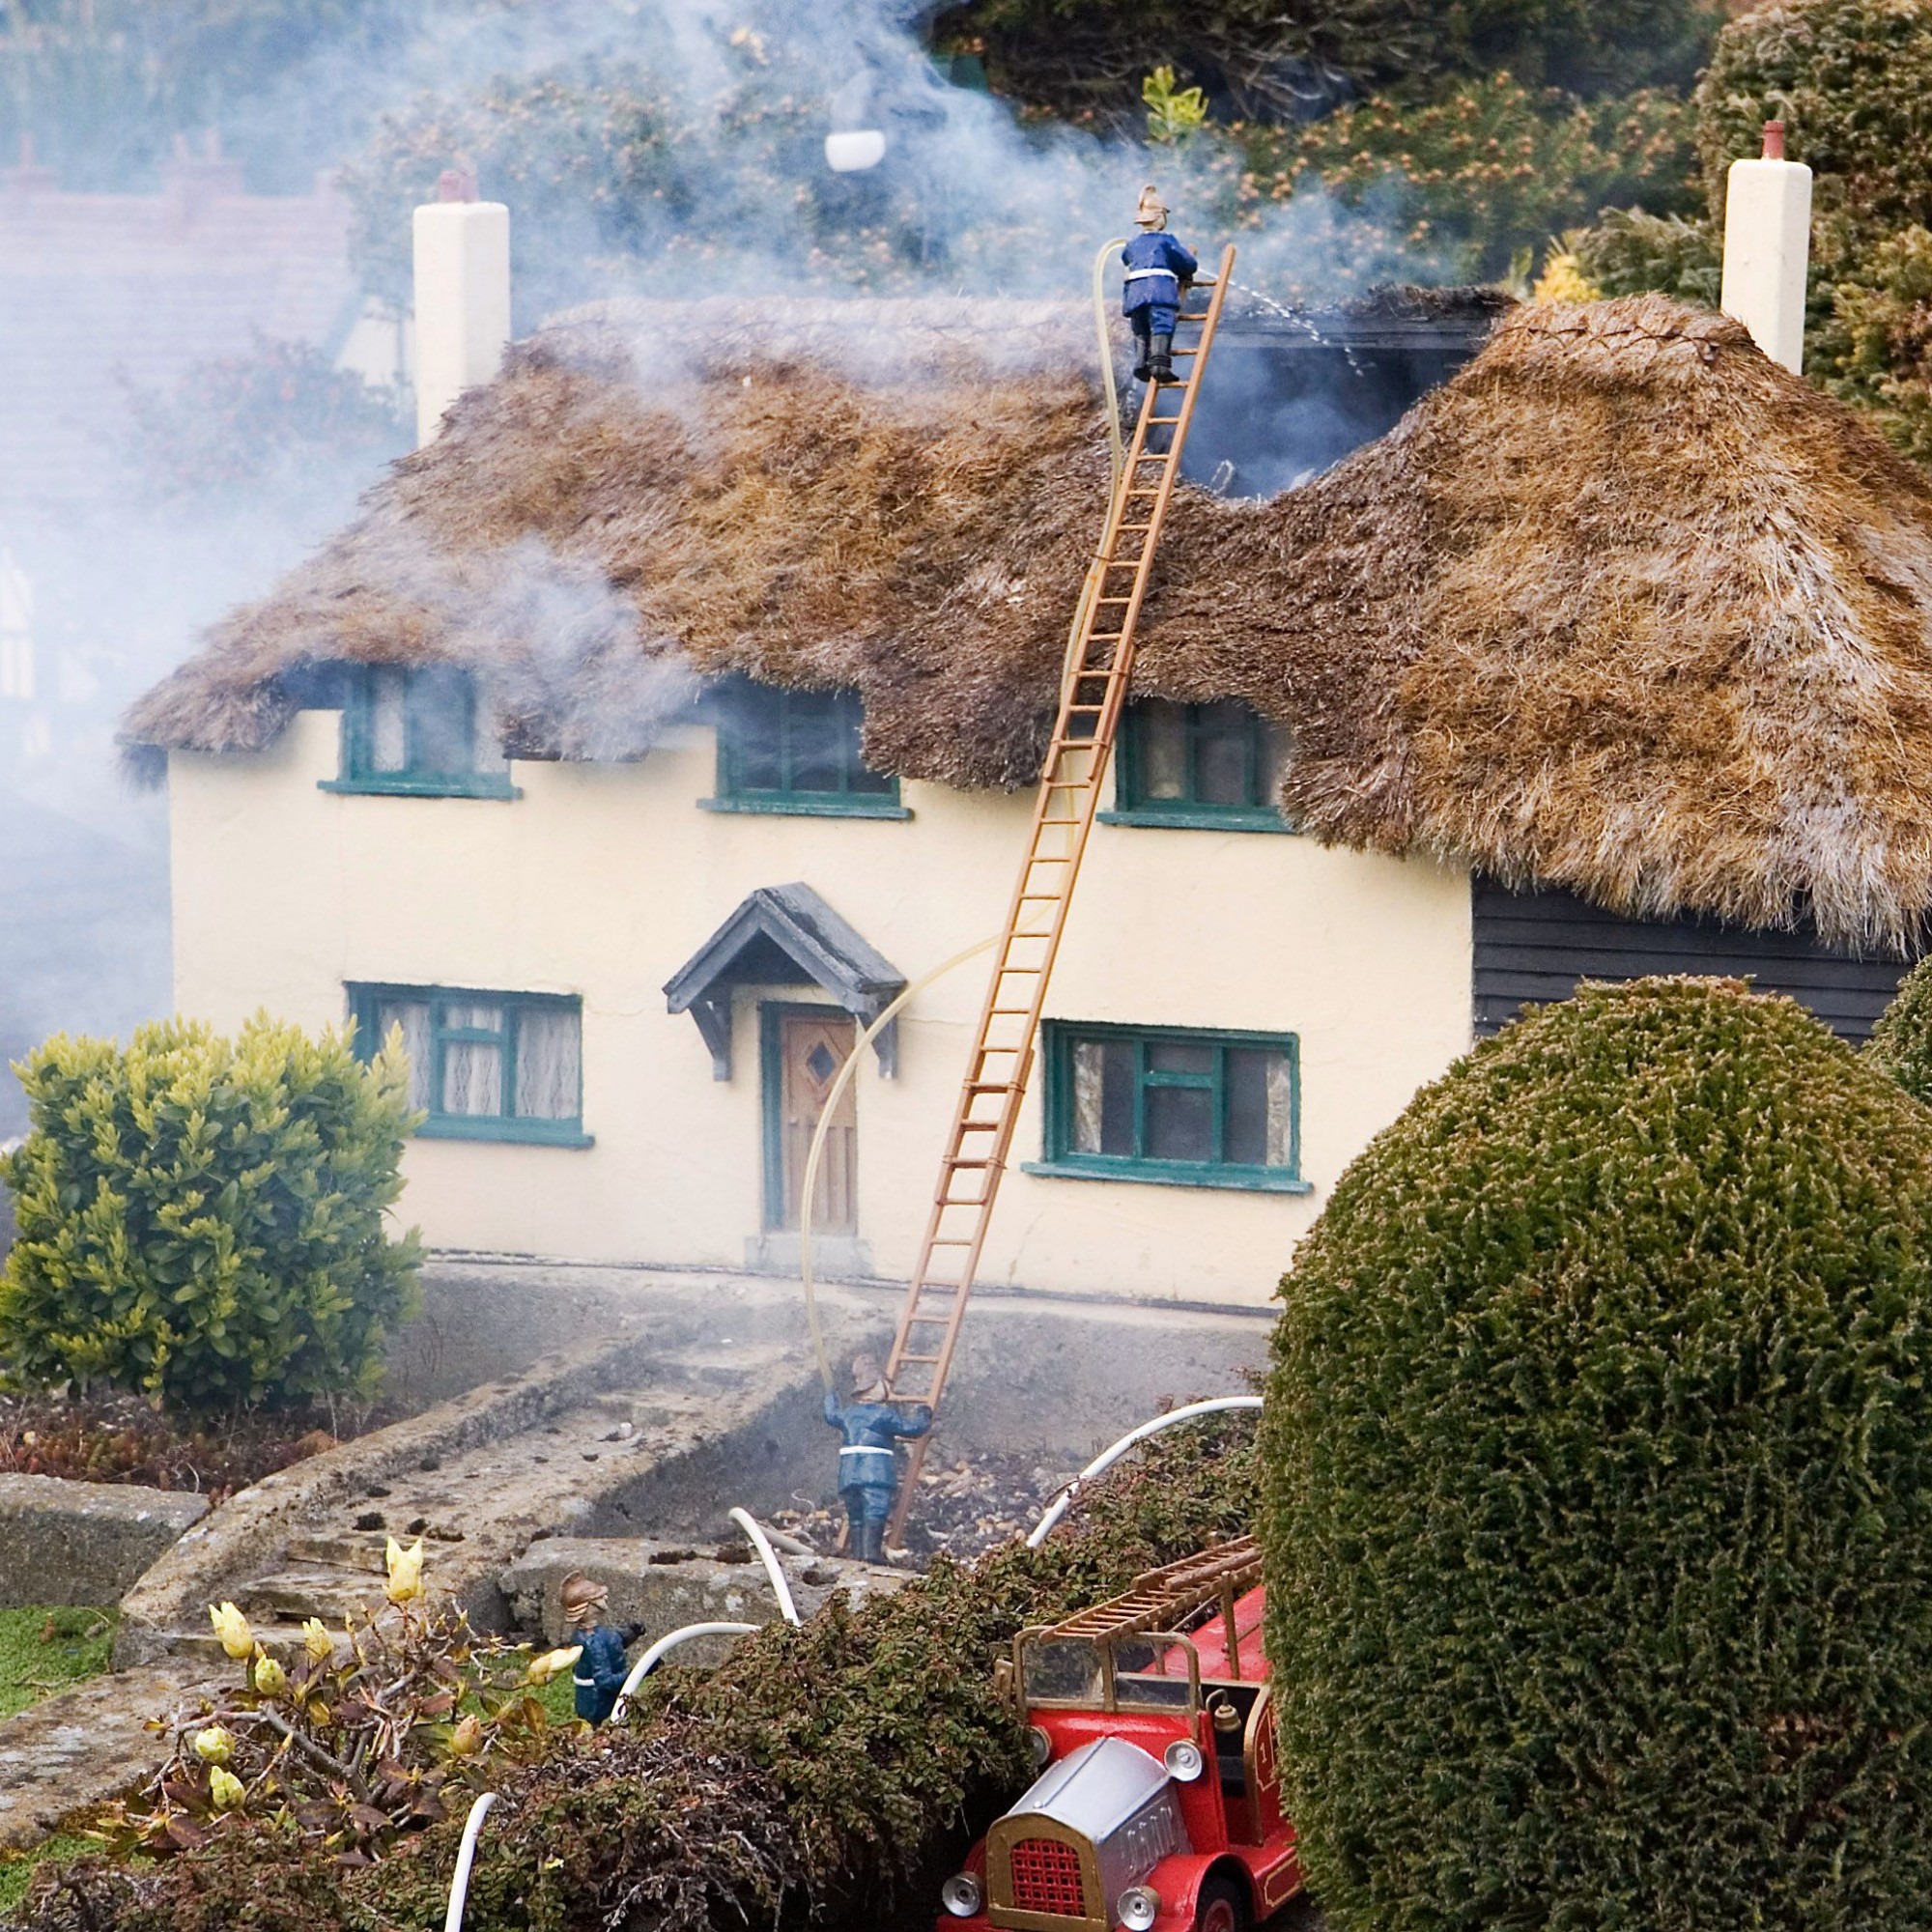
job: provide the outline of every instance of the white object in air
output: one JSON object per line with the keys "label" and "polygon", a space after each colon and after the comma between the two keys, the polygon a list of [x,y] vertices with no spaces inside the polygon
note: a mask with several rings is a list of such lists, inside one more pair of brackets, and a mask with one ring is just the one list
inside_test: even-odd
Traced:
{"label": "white object in air", "polygon": [[467,1896],[478,1837],[487,1813],[497,1803],[497,1794],[486,1791],[475,1800],[466,1821],[446,1910],[444,1932],[460,1932],[467,1901]]}
{"label": "white object in air", "polygon": [[468,200],[445,200],[420,206],[413,212],[414,370],[418,447],[433,440],[448,408],[465,390],[495,379],[511,333],[509,210],[503,204]]}
{"label": "white object in air", "polygon": [[1743,325],[1765,354],[1795,374],[1802,372],[1813,172],[1807,166],[1782,159],[1781,128],[1774,137],[1768,128],[1765,156],[1733,162],[1728,173],[1720,308]]}
{"label": "white object in air", "polygon": [[1111,1467],[1139,1442],[1179,1423],[1209,1413],[1241,1408],[1261,1408],[1263,1398],[1251,1395],[1208,1399],[1177,1408],[1143,1424],[1104,1450],[1055,1498],[1026,1540],[1028,1548],[1038,1548],[1053,1529],[1065,1519],[1085,1485]]}
{"label": "white object in air", "polygon": [[781,1613],[788,1624],[797,1627],[801,1622],[785,1577],[771,1544],[760,1525],[743,1508],[735,1507],[729,1513],[729,1519],[744,1528],[760,1557],[771,1582]]}
{"label": "white object in air", "polygon": [[875,129],[860,129],[829,133],[824,140],[827,164],[835,171],[842,173],[867,170],[877,165],[884,157],[887,148],[887,138],[883,131]]}
{"label": "white object in air", "polygon": [[[610,1720],[614,1723],[622,1721],[632,1697],[643,1679],[669,1651],[690,1639],[709,1635],[735,1635],[753,1634],[758,1626],[739,1622],[708,1621],[684,1626],[666,1634],[650,1645],[628,1674],[613,1704]],[[446,1928],[446,1932],[456,1932],[456,1928]]]}

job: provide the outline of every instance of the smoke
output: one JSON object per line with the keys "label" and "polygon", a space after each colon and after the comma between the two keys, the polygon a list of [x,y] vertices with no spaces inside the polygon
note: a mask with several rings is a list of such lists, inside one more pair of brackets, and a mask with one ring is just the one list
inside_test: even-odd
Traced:
{"label": "smoke", "polygon": [[[1238,145],[1210,131],[1179,149],[1022,120],[1004,102],[942,75],[918,39],[923,7],[895,0],[372,0],[297,13],[258,46],[211,40],[201,64],[225,79],[178,110],[203,105],[256,185],[290,191],[347,162],[365,227],[363,263],[375,287],[400,297],[409,209],[445,165],[465,161],[518,211],[519,327],[559,303],[615,295],[798,297],[882,290],[967,299],[959,320],[991,357],[1042,354],[1026,301],[1085,299],[1095,249],[1127,230],[1141,183],[1159,181],[1181,234],[1204,249],[1232,230],[1241,245],[1240,281],[1279,300],[1332,299],[1382,279],[1437,277],[1442,266],[1406,255],[1397,204],[1350,211],[1312,189],[1276,203],[1252,188]],[[286,474],[186,503],[132,494],[138,475],[107,460],[90,496],[36,495],[31,463],[0,496],[0,540],[33,580],[38,659],[65,688],[57,699],[0,696],[0,1055],[57,1028],[116,1032],[169,1006],[164,799],[131,795],[116,776],[112,724],[123,705],[183,659],[224,610],[261,592],[342,520],[382,466],[366,443],[308,449]],[[611,590],[536,551],[505,559],[499,582],[529,652],[492,672],[505,710],[549,713],[563,747],[581,756],[631,756],[692,694],[687,672],[637,680],[631,608]],[[1276,384],[1267,408],[1299,426],[1293,454],[1244,454],[1236,489],[1275,488],[1340,453],[1359,428],[1331,398],[1281,399]],[[78,93],[43,147],[55,159],[105,153],[98,86]],[[827,135],[882,136],[877,165],[839,173],[827,164]],[[108,320],[163,333],[171,325],[133,276],[115,298],[139,312]],[[891,345],[843,331],[843,354],[897,377],[905,366]],[[151,152],[116,133],[124,188],[145,187]],[[7,306],[36,293],[0,264],[0,340],[8,339]],[[0,1078],[0,1136],[18,1125],[17,1094]],[[235,427],[212,416],[200,429],[216,440]]]}

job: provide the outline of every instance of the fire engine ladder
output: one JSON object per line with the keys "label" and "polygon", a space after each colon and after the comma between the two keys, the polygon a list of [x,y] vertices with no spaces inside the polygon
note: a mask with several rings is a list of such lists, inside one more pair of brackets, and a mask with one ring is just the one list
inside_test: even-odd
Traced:
{"label": "fire engine ladder", "polygon": [[1095,1642],[1121,1640],[1156,1632],[1172,1632],[1185,1628],[1186,1621],[1211,1606],[1219,1609],[1230,1668],[1238,1672],[1238,1638],[1234,1616],[1234,1601],[1262,1581],[1262,1558],[1254,1537],[1245,1536],[1139,1577],[1124,1594],[1062,1621],[1048,1633],[1053,1638],[1078,1638]]}
{"label": "fire engine ladder", "polygon": [[[1015,886],[940,1170],[926,1230],[886,1368],[886,1384],[894,1400],[937,1406],[944,1390],[1024,1096],[1047,988],[1132,671],[1135,634],[1205,367],[1216,331],[1236,252],[1225,248],[1205,310],[1180,317],[1200,330],[1192,345],[1172,350],[1189,362],[1187,377],[1148,386],[1067,645],[1053,733],[1040,778],[1026,856]],[[930,1437],[912,1441],[889,1529],[890,1542],[900,1542]]]}

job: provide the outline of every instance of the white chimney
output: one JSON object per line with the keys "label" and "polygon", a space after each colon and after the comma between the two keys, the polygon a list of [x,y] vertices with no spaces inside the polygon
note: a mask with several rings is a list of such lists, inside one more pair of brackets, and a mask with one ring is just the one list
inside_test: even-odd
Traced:
{"label": "white chimney", "polygon": [[451,169],[440,177],[438,202],[416,208],[413,214],[414,379],[419,447],[435,438],[443,413],[464,390],[495,378],[511,332],[508,209],[503,204],[479,202],[474,178]]}
{"label": "white chimney", "polygon": [[1784,123],[1775,120],[1765,124],[1763,157],[1734,161],[1728,174],[1720,306],[1725,313],[1744,325],[1765,354],[1794,373],[1802,373],[1812,182],[1811,169],[1784,158]]}

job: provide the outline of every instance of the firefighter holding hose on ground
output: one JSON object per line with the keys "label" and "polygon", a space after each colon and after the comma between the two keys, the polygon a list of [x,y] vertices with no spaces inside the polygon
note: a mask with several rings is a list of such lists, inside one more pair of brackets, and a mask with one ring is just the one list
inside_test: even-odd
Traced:
{"label": "firefighter holding hose on ground", "polygon": [[892,1511],[897,1474],[893,1443],[897,1439],[923,1436],[932,1427],[932,1412],[927,1405],[895,1405],[887,1392],[878,1357],[863,1351],[851,1363],[851,1399],[841,1405],[835,1391],[827,1390],[824,1406],[825,1423],[840,1430],[838,1489],[847,1513],[851,1553],[868,1564],[884,1562],[884,1531]]}
{"label": "firefighter holding hose on ground", "polygon": [[1135,337],[1137,355],[1135,379],[1158,384],[1177,382],[1171,358],[1172,342],[1181,300],[1199,267],[1196,257],[1165,229],[1170,213],[1151,184],[1143,188],[1135,219],[1142,232],[1125,242],[1122,256],[1126,271],[1122,303]]}

